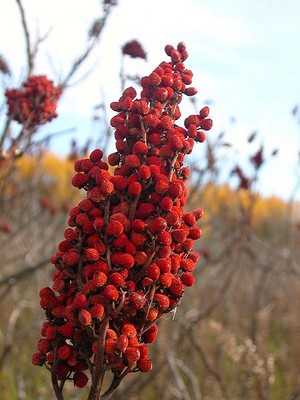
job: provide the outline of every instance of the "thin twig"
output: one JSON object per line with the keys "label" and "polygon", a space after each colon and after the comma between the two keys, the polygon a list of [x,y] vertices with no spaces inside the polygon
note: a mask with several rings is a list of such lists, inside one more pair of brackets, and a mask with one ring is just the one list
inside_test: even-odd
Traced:
{"label": "thin twig", "polygon": [[110,316],[107,314],[102,321],[101,324],[100,331],[99,329],[98,349],[97,353],[95,357],[94,368],[94,372],[92,378],[92,383],[90,391],[88,396],[88,400],[98,400],[101,389],[101,382],[103,375],[105,372],[103,368],[104,352],[104,345],[108,323]]}
{"label": "thin twig", "polygon": [[30,36],[29,32],[25,15],[25,13],[21,0],[16,0],[18,6],[21,14],[22,24],[23,29],[25,37],[26,45],[27,62],[28,66],[28,77],[32,73],[34,66],[33,52],[32,52],[30,40]]}

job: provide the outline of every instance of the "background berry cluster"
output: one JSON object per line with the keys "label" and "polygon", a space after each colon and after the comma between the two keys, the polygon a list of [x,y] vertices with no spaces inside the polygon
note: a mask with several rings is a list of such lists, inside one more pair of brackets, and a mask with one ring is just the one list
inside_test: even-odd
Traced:
{"label": "background berry cluster", "polygon": [[44,74],[39,76],[30,76],[21,89],[8,89],[4,92],[7,98],[8,114],[11,119],[23,124],[28,129],[49,122],[54,118],[57,117],[56,111],[57,103],[62,93],[62,88],[54,86],[53,81],[49,80]]}

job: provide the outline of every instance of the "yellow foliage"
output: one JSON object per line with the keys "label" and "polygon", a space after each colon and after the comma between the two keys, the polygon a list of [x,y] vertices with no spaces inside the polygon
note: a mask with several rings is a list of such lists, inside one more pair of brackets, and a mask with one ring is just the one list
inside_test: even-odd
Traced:
{"label": "yellow foliage", "polygon": [[[237,223],[241,222],[245,219],[251,224],[254,229],[268,229],[277,225],[282,225],[285,221],[287,217],[287,211],[288,207],[286,202],[274,196],[267,198],[263,197],[256,193],[251,193],[246,190],[235,190],[226,185],[219,185],[209,184],[197,192],[193,198],[201,202],[200,206],[204,209],[205,214],[210,221],[223,220],[225,216],[227,223]],[[190,208],[196,208],[195,202],[192,203]],[[206,226],[206,230],[209,230],[209,226]]]}
{"label": "yellow foliage", "polygon": [[25,155],[17,161],[17,169],[21,173],[23,178],[29,179],[36,179],[39,183],[40,187],[44,190],[46,194],[54,200],[56,199],[62,201],[72,197],[79,198],[79,191],[71,186],[71,180],[75,170],[73,168],[74,162],[67,159],[59,157],[51,153],[44,153],[41,157]]}
{"label": "yellow foliage", "polygon": [[284,220],[287,214],[287,204],[282,200],[274,196],[268,198],[258,197],[254,204],[253,213],[253,222],[254,226],[257,226],[266,223],[276,222]]}

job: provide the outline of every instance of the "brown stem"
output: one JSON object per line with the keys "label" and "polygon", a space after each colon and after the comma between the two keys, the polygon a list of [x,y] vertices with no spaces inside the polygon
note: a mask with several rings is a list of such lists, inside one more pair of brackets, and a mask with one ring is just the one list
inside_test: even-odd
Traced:
{"label": "brown stem", "polygon": [[152,249],[145,262],[145,263],[142,268],[138,273],[134,275],[134,280],[136,283],[143,278],[146,273],[147,270],[151,263],[155,253],[156,248],[155,250],[154,242],[152,248]]}
{"label": "brown stem", "polygon": [[148,298],[149,298],[147,309],[143,319],[144,321],[140,328],[139,329],[139,335],[143,335],[142,334],[144,331],[145,323],[147,320],[150,309],[152,305],[153,300],[156,288],[156,283],[154,283],[152,287]]}
{"label": "brown stem", "polygon": [[176,161],[178,157],[178,156],[177,152],[174,156],[174,157],[171,162],[170,167],[169,176],[169,180],[171,183],[172,179],[172,178],[174,170],[174,166]]}
{"label": "brown stem", "polygon": [[142,116],[140,118],[140,123],[141,129],[143,133],[143,141],[147,146],[147,132],[145,128],[144,123]]}
{"label": "brown stem", "polygon": [[131,371],[130,367],[127,367],[125,371],[119,376],[115,375],[113,380],[110,386],[106,391],[99,399],[100,400],[108,400],[114,393],[120,384],[127,374],[131,372]]}
{"label": "brown stem", "polygon": [[[11,121],[11,118],[7,118],[3,131],[3,132],[0,139],[0,152],[3,153],[3,146],[6,138],[9,133],[9,129]],[[0,156],[2,155],[1,153]]]}
{"label": "brown stem", "polygon": [[129,214],[129,218],[130,222],[132,222],[134,218],[135,214],[138,201],[140,196],[138,194],[138,196],[134,198],[133,203],[132,201]]}
{"label": "brown stem", "polygon": [[109,317],[110,316],[106,315],[101,324],[99,333],[98,346],[98,351],[96,355],[95,354],[94,371],[92,377],[92,385],[89,393],[88,400],[98,400],[100,395],[101,385],[105,371],[103,367],[104,352],[104,348],[106,332],[108,324]]}
{"label": "brown stem", "polygon": [[78,288],[81,289],[84,285],[82,280],[83,264],[83,257],[82,252],[83,248],[82,241],[83,238],[82,237],[80,233],[79,240],[78,250],[79,254],[79,260],[77,272],[77,278],[76,276]]}
{"label": "brown stem", "polygon": [[55,345],[54,352],[54,359],[53,364],[51,370],[51,379],[53,387],[57,400],[64,400],[64,397],[62,393],[62,388],[59,386],[56,374],[57,368],[58,356],[57,352],[58,348],[58,342],[57,340]]}

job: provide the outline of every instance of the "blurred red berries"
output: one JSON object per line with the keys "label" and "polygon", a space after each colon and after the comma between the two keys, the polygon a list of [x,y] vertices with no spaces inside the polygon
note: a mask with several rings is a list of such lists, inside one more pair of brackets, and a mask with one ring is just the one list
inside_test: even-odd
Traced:
{"label": "blurred red berries", "polygon": [[7,113],[10,118],[24,125],[28,129],[49,122],[54,118],[57,117],[56,110],[57,103],[62,93],[62,88],[59,86],[54,86],[54,83],[42,74],[41,76],[30,76],[20,89],[7,89],[5,93],[7,100],[8,111]]}
{"label": "blurred red berries", "polygon": [[141,44],[136,40],[132,40],[124,44],[123,48],[122,46],[122,51],[124,55],[127,55],[133,58],[137,58],[146,59],[147,55]]}

